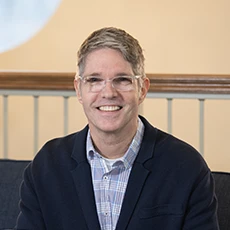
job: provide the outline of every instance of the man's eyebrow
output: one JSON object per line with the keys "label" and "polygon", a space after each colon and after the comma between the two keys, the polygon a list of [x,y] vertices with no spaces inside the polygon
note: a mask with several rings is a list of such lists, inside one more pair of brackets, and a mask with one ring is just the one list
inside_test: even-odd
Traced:
{"label": "man's eyebrow", "polygon": [[[103,74],[99,72],[94,72],[84,75],[84,77],[94,76],[96,77],[100,77],[104,78],[102,76]],[[132,76],[134,75],[126,72],[119,72],[115,74],[113,74],[115,75],[110,77],[128,76]]]}
{"label": "man's eyebrow", "polygon": [[86,77],[91,76],[95,76],[100,77],[102,75],[100,73],[94,72],[86,75],[83,75]]}
{"label": "man's eyebrow", "polygon": [[126,72],[121,72],[119,73],[118,73],[114,76],[132,76],[134,74],[129,74]]}

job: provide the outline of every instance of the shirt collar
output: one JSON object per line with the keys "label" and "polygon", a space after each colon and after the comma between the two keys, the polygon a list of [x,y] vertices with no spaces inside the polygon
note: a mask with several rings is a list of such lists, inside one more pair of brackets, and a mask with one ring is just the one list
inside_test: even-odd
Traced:
{"label": "shirt collar", "polygon": [[[135,159],[137,155],[140,148],[141,143],[144,133],[144,125],[140,118],[138,116],[138,126],[137,131],[127,151],[123,157],[119,158],[119,161],[122,161],[124,165],[125,168],[128,168],[132,166]],[[98,157],[96,158],[102,157],[95,149],[93,145],[92,140],[90,134],[90,130],[88,130],[86,145],[86,152],[88,161],[90,161],[94,159],[94,157]]]}

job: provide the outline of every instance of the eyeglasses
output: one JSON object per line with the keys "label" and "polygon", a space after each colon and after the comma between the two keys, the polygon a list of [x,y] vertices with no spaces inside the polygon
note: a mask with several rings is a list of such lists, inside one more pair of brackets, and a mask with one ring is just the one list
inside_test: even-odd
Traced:
{"label": "eyeglasses", "polygon": [[[90,92],[100,92],[105,86],[107,82],[111,82],[112,87],[120,91],[130,91],[134,89],[135,88],[134,84],[134,80],[137,79],[141,78],[141,76],[118,76],[111,79],[108,79],[106,80],[100,77],[96,76],[88,76],[84,77],[78,76],[81,81],[83,82],[86,87],[88,87]],[[75,77],[76,80],[79,78]]]}

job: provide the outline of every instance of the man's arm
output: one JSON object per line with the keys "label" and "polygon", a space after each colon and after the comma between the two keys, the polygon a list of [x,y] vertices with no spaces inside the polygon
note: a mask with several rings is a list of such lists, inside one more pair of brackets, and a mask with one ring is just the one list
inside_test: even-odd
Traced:
{"label": "man's arm", "polygon": [[21,186],[20,191],[20,204],[19,202],[20,209],[20,213],[17,219],[17,221],[15,229],[19,230],[21,229],[25,230],[29,230],[33,229],[34,230],[38,229],[40,230],[44,230],[46,229],[44,221],[40,207],[37,196],[35,187],[31,168],[33,166],[32,165],[31,162],[25,170],[24,175],[24,179]]}
{"label": "man's arm", "polygon": [[217,200],[215,194],[214,180],[210,171],[208,171],[203,178],[194,185],[194,188],[190,198],[189,204],[184,224],[183,230],[219,230],[219,226],[217,218]]}

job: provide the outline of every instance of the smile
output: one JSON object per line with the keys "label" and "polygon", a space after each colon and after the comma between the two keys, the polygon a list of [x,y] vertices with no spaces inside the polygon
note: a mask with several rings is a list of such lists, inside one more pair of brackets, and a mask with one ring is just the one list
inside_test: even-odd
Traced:
{"label": "smile", "polygon": [[123,107],[117,106],[102,106],[98,107],[99,110],[104,111],[116,111],[121,109]]}

